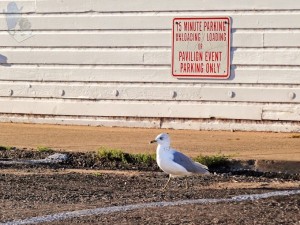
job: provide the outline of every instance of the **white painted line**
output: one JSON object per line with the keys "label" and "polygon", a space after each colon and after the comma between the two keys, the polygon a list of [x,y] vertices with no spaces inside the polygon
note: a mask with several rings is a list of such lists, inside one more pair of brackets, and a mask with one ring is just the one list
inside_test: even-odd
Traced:
{"label": "white painted line", "polygon": [[231,198],[211,199],[204,199],[184,200],[172,202],[157,202],[137,204],[132,205],[118,206],[109,207],[92,209],[64,212],[50,215],[34,217],[22,220],[17,220],[9,222],[4,223],[0,223],[0,225],[11,225],[32,224],[36,224],[46,222],[51,222],[61,220],[70,219],[78,217],[98,215],[101,215],[110,213],[123,212],[131,210],[147,208],[162,207],[174,206],[192,204],[202,204],[224,202],[235,202],[250,201],[278,196],[286,196],[300,194],[300,190],[292,190],[288,191],[281,191],[271,192],[260,194],[239,195]]}

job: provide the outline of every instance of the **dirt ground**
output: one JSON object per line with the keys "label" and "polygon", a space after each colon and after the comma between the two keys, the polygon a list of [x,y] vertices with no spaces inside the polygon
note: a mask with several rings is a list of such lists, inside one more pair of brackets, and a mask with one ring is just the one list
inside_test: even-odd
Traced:
{"label": "dirt ground", "polygon": [[[262,193],[278,190],[289,190],[299,188],[299,181],[285,179],[273,179],[261,177],[234,176],[226,174],[201,177],[189,177],[190,188],[186,191],[184,180],[179,178],[172,180],[168,189],[164,191],[161,190],[167,179],[167,175],[160,172],[148,172],[124,171],[120,172],[110,171],[80,170],[56,170],[32,168],[27,170],[4,169],[0,171],[0,221],[5,222],[18,219],[22,219],[68,211],[151,202],[174,201],[185,199],[229,198],[233,196],[245,194]],[[79,217],[62,221],[49,222],[43,224],[300,224],[300,195],[282,197],[274,197],[262,200],[226,203],[211,203],[203,205],[189,205],[147,209],[141,209],[118,213],[114,213],[98,216]]]}
{"label": "dirt ground", "polygon": [[[251,176],[227,174],[214,174],[202,177],[196,176],[187,178],[190,186],[186,191],[184,179],[178,178],[172,180],[168,189],[164,191],[161,190],[168,178],[166,174],[159,172],[146,172],[137,171],[77,169],[66,167],[51,168],[43,167],[8,167],[2,166],[0,170],[0,224],[10,221],[70,211],[92,209],[101,207],[122,206],[133,204],[167,201],[172,202],[181,200],[230,198],[237,195],[266,193],[281,190],[300,190],[300,179],[298,175],[292,178],[287,176],[277,177]],[[114,128],[48,125],[14,124],[0,123],[0,145],[35,149],[39,146],[49,147],[56,150],[79,151],[87,151],[96,150],[101,146],[112,148],[118,148],[131,153],[154,153],[157,146],[148,144],[157,135],[162,132],[169,132],[173,141],[172,146],[191,156],[220,153],[243,159],[266,159],[300,161],[300,133],[282,133],[226,132],[143,129]],[[252,201],[210,203],[139,209],[123,212],[81,217],[45,223],[50,225],[69,224],[225,224],[300,224],[300,194],[289,196],[281,196]]]}
{"label": "dirt ground", "polygon": [[215,154],[220,153],[230,155],[235,158],[244,159],[260,159],[283,160],[300,161],[300,133],[281,133],[259,132],[240,132],[218,131],[203,131],[181,130],[148,129],[134,128],[115,128],[77,126],[43,125],[22,124],[0,123],[0,145],[31,148],[37,148],[37,146],[41,146],[72,151],[85,151],[96,150],[101,146],[113,148],[118,148],[131,153],[154,153],[157,146],[148,144],[150,140],[154,139],[159,133],[166,132],[170,134],[173,147],[191,156],[196,156],[200,154]]}

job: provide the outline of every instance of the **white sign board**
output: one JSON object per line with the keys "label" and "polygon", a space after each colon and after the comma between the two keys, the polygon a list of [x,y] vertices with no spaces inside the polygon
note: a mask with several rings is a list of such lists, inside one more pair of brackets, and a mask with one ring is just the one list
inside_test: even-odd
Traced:
{"label": "white sign board", "polygon": [[201,17],[197,18],[173,18],[172,61],[172,75],[176,77],[201,78],[222,79],[227,79],[230,75],[230,17]]}

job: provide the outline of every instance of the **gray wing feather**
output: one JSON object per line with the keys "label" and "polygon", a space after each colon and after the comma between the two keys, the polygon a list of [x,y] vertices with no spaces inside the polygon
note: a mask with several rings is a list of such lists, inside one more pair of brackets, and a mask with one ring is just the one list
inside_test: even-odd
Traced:
{"label": "gray wing feather", "polygon": [[178,164],[184,167],[188,172],[195,173],[200,173],[205,174],[209,173],[206,166],[203,165],[199,163],[194,162],[194,161],[187,156],[180,152],[174,151],[173,154],[174,158],[173,161]]}

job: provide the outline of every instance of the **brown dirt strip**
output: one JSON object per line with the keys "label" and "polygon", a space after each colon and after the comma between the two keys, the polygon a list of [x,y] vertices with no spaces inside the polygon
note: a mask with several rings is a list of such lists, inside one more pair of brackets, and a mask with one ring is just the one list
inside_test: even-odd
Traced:
{"label": "brown dirt strip", "polygon": [[37,148],[37,146],[44,146],[56,149],[61,149],[71,151],[87,151],[96,150],[101,146],[113,148],[118,148],[130,153],[154,153],[156,146],[147,144],[157,135],[162,132],[168,132],[171,136],[173,147],[191,156],[196,156],[200,154],[208,155],[221,153],[241,159],[258,159],[300,161],[300,133],[280,133],[258,132],[244,132],[210,131],[176,130],[154,129],[128,128],[116,128],[77,126],[45,125],[23,124],[0,123],[0,145],[14,146],[22,148]]}

